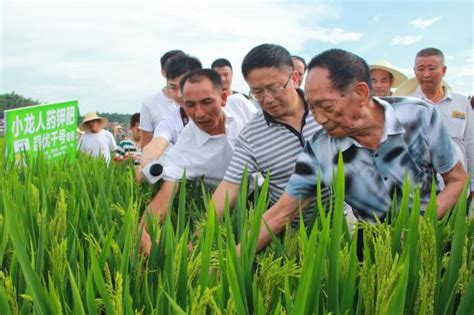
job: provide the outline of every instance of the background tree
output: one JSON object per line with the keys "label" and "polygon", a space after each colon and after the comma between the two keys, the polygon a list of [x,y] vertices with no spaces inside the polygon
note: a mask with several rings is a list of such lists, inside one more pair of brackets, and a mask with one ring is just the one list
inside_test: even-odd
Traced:
{"label": "background tree", "polygon": [[30,98],[26,98],[12,91],[11,93],[1,94],[0,95],[0,119],[4,119],[4,111],[6,110],[35,105],[41,104],[40,101],[31,99]]}

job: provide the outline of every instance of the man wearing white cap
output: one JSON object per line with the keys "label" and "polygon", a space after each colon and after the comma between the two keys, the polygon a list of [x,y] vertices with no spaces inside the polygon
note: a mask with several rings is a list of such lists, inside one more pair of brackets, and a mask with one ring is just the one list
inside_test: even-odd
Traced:
{"label": "man wearing white cap", "polygon": [[374,91],[374,96],[384,97],[392,95],[391,89],[399,87],[403,82],[407,80],[406,76],[387,61],[380,61],[376,63],[369,66],[372,83]]}
{"label": "man wearing white cap", "polygon": [[107,118],[100,117],[94,112],[89,112],[85,114],[83,121],[79,125],[78,129],[85,132],[79,140],[78,145],[79,150],[93,157],[97,157],[102,156],[109,163],[111,156],[111,152],[115,151],[117,148],[113,135],[107,130],[103,129],[108,122]]}
{"label": "man wearing white cap", "polygon": [[415,60],[414,72],[418,85],[414,91],[408,95],[420,98],[434,104],[440,112],[444,124],[447,128],[453,143],[454,148],[464,167],[471,175],[470,192],[471,198],[474,193],[474,177],[472,176],[474,172],[474,114],[467,97],[461,94],[451,91],[449,87],[442,81],[447,69],[444,59],[444,55],[439,49],[433,48],[425,48],[417,53]]}

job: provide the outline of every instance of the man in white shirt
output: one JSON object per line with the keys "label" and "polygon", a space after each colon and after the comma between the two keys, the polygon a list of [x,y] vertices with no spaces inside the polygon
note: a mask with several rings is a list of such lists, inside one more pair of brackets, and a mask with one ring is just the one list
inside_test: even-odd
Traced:
{"label": "man in white shirt", "polygon": [[93,157],[103,157],[108,164],[111,158],[111,153],[118,149],[113,136],[109,131],[104,129],[108,122],[107,118],[100,117],[94,112],[89,112],[85,114],[84,119],[79,126],[79,130],[84,132],[84,133],[79,140],[77,146],[79,150]]}
{"label": "man in white shirt", "polygon": [[[153,138],[149,144],[144,148],[141,160],[142,168],[154,160],[158,160],[166,150],[170,144],[175,145],[179,135],[189,120],[183,108],[178,107],[166,115],[154,129]],[[239,112],[247,117],[253,117],[257,110],[253,103],[242,94],[231,90],[232,74],[232,69],[229,62],[222,58],[213,62],[212,67],[220,76],[224,92],[227,96],[226,108],[230,108]],[[183,66],[187,63],[192,64],[188,62],[179,61],[188,59],[193,57],[179,57],[174,60],[170,61],[167,67],[170,85],[173,89],[177,88],[179,81],[186,73],[197,69]],[[137,171],[137,179],[141,181],[141,167]],[[178,99],[181,97],[178,93],[173,93],[177,95],[177,103],[182,105],[182,100]]]}
{"label": "man in white shirt", "polygon": [[[227,94],[223,92],[221,80],[217,72],[210,69],[203,69],[190,72],[184,76],[180,82],[180,89],[184,98],[183,107],[190,120],[181,133],[175,146],[165,153],[160,161],[164,168],[164,181],[159,191],[151,201],[149,207],[152,215],[160,215],[160,222],[167,213],[170,200],[179,186],[179,181],[185,173],[188,179],[203,178],[206,183],[217,183],[222,179],[232,156],[234,143],[240,131],[254,115],[247,115],[235,107],[226,107]],[[151,242],[144,219],[141,220],[144,227],[141,243],[143,249],[148,255],[151,248]]]}
{"label": "man in white shirt", "polygon": [[182,130],[189,120],[185,112],[180,106],[182,99],[179,89],[179,81],[186,73],[203,68],[201,62],[195,57],[185,55],[172,58],[167,64],[166,69],[167,85],[170,97],[174,100],[173,107],[161,119],[151,132],[152,139],[150,139],[146,145],[142,144],[143,150],[141,158],[141,166],[137,167],[136,178],[138,181],[142,181],[141,174],[141,168],[155,159],[158,159],[168,146],[170,134],[177,134]]}
{"label": "man in white shirt", "polygon": [[[167,145],[170,144],[175,145],[178,139],[179,134],[181,133],[185,126],[183,120],[180,109],[176,109],[171,113],[168,114],[158,125],[154,132],[154,138],[151,142],[155,141],[155,138],[160,137],[164,139]],[[253,117],[258,110],[241,95],[237,94],[233,94],[227,97],[226,108],[235,111],[239,112],[243,115],[247,117]],[[159,159],[165,148],[161,152],[154,151],[155,159]]]}
{"label": "man in white shirt", "polygon": [[291,56],[291,57],[293,64],[294,70],[299,74],[299,78],[297,83],[297,87],[300,88],[303,82],[304,77],[307,67],[305,60],[301,57],[296,55]]}
{"label": "man in white shirt", "polygon": [[230,61],[224,58],[218,58],[212,62],[211,67],[214,70],[218,73],[221,79],[223,87],[224,92],[230,97],[234,99],[242,104],[242,106],[255,108],[256,110],[260,109],[258,105],[250,100],[249,96],[246,95],[240,92],[236,91],[232,89],[233,75],[233,69]]}
{"label": "man in white shirt", "polygon": [[[141,119],[140,119],[142,146],[147,145],[151,140],[153,136],[153,131],[166,114],[176,108],[176,105],[168,88],[168,86],[165,86],[158,92],[148,97],[144,102],[141,109]],[[181,50],[170,50],[163,55],[160,59],[162,77],[167,78],[166,69],[165,71],[168,62],[173,58],[179,56],[183,56],[186,54]]]}
{"label": "man in white shirt", "polygon": [[418,97],[434,104],[439,111],[443,122],[447,129],[451,138],[453,146],[465,169],[471,174],[470,191],[471,199],[474,193],[474,116],[472,108],[466,96],[449,90],[442,84],[442,80],[446,72],[447,68],[445,64],[443,53],[439,49],[433,48],[426,48],[418,52],[415,59],[414,71],[418,86],[410,96]]}

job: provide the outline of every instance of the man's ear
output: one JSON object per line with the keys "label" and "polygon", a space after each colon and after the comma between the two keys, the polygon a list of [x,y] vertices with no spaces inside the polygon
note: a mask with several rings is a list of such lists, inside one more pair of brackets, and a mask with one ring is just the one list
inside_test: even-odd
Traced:
{"label": "man's ear", "polygon": [[369,85],[365,82],[359,81],[361,82],[356,83],[354,87],[354,92],[362,99],[368,99],[370,96],[370,90]]}
{"label": "man's ear", "polygon": [[301,78],[300,75],[295,69],[292,74],[292,75],[291,79],[294,87],[297,88],[298,88],[299,84],[298,86],[299,82],[302,80],[302,76]]}
{"label": "man's ear", "polygon": [[226,92],[222,91],[221,94],[222,105],[221,105],[223,108],[226,104],[228,96]]}

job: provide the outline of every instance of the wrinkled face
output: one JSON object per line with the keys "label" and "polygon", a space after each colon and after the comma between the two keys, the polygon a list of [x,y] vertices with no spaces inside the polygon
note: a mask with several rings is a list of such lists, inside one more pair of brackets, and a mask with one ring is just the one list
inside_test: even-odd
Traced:
{"label": "wrinkled face", "polygon": [[294,69],[299,75],[299,79],[297,85],[299,88],[303,82],[303,80],[305,72],[305,68],[303,62],[298,59],[294,59],[292,60],[293,62]]}
{"label": "wrinkled face", "polygon": [[251,70],[247,76],[246,81],[249,86],[251,96],[257,100],[262,109],[276,119],[281,119],[293,113],[297,105],[294,101],[298,96],[295,87],[297,82],[298,76],[289,66],[287,69],[279,69],[272,67],[270,68],[258,68]]}
{"label": "wrinkled face", "polygon": [[441,82],[446,72],[446,66],[443,65],[440,57],[436,56],[426,56],[424,57],[419,57],[415,59],[415,65],[414,70],[415,76],[422,90],[422,91],[433,92],[437,90],[441,87]]}
{"label": "wrinkled face", "polygon": [[201,130],[211,135],[216,135],[222,133],[224,121],[224,116],[222,108],[225,104],[227,97],[224,92],[216,90],[210,80],[206,79],[196,83],[186,82],[183,88],[183,95],[184,103],[183,107],[186,113]]}
{"label": "wrinkled face", "polygon": [[232,83],[233,73],[232,69],[228,66],[223,66],[225,67],[217,67],[213,68],[219,75],[221,79],[223,88],[225,90],[229,90],[231,87]]}
{"label": "wrinkled face", "polygon": [[100,120],[93,120],[86,123],[88,125],[90,133],[97,133],[101,131]]}
{"label": "wrinkled face", "polygon": [[387,71],[379,69],[373,69],[370,73],[373,85],[374,93],[375,96],[379,96],[381,97],[388,96],[392,95],[390,90],[393,82],[391,74]]}
{"label": "wrinkled face", "polygon": [[355,135],[359,129],[357,125],[361,114],[361,109],[355,96],[353,87],[349,87],[344,93],[332,89],[328,70],[320,68],[313,68],[308,73],[305,85],[305,93],[307,101],[314,118],[324,129],[331,137],[338,138]]}
{"label": "wrinkled face", "polygon": [[173,79],[168,79],[167,82],[167,87],[168,93],[170,97],[174,101],[179,105],[182,106],[183,99],[179,88],[179,84],[180,80],[184,75],[185,74]]}

